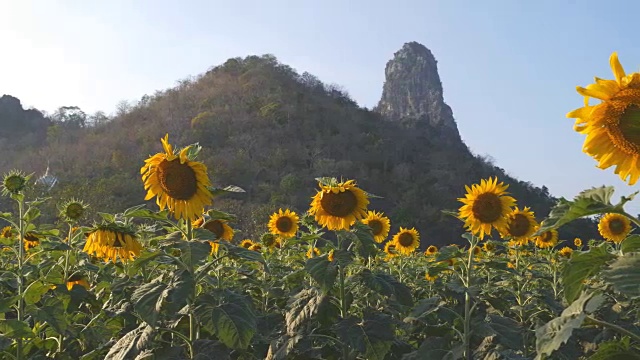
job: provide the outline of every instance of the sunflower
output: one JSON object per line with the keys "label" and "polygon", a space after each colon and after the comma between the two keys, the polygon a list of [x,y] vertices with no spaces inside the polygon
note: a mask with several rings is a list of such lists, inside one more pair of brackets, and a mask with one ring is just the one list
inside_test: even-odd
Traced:
{"label": "sunflower", "polygon": [[272,249],[275,247],[280,247],[279,244],[279,238],[274,235],[270,233],[264,233],[261,237],[261,241],[263,245],[270,249]]}
{"label": "sunflower", "polygon": [[540,248],[544,249],[545,248],[550,248],[554,247],[557,243],[558,239],[558,234],[557,230],[553,229],[552,230],[546,231],[540,235],[535,238],[535,245]]}
{"label": "sunflower", "polygon": [[249,239],[246,239],[241,241],[240,246],[246,249],[249,249],[254,243],[253,241]]}
{"label": "sunflower", "polygon": [[39,245],[40,241],[40,237],[33,233],[28,232],[24,236],[24,240],[23,242],[25,251],[35,247]]}
{"label": "sunflower", "polygon": [[362,223],[366,224],[372,229],[372,233],[374,237],[374,241],[378,243],[382,243],[387,237],[390,230],[390,222],[389,218],[385,217],[383,213],[372,211],[368,211],[367,215],[362,221]]}
{"label": "sunflower", "polygon": [[217,254],[219,250],[219,243],[214,241],[209,241],[210,247],[211,245],[211,250],[210,255]]}
{"label": "sunflower", "polygon": [[581,247],[582,245],[582,240],[579,238],[575,238],[574,241],[574,245],[577,247]]}
{"label": "sunflower", "polygon": [[527,239],[535,232],[537,225],[533,212],[527,207],[521,210],[516,206],[508,216],[507,214],[507,226],[501,230],[501,235],[504,237],[508,237],[521,244],[526,245]]}
{"label": "sunflower", "polygon": [[330,262],[333,262],[334,260],[334,250],[330,250],[328,254],[327,260]]}
{"label": "sunflower", "polygon": [[102,258],[108,263],[110,259],[114,264],[119,256],[124,263],[130,260],[139,255],[142,248],[133,232],[122,227],[112,225],[103,226],[101,225],[89,233],[87,240],[83,249],[83,251],[91,255],[95,254],[96,258]]}
{"label": "sunflower", "polygon": [[395,246],[395,250],[402,254],[406,255],[410,255],[419,245],[419,235],[418,231],[414,228],[409,229],[407,228],[400,227],[399,232],[395,234],[392,241],[394,242]]}
{"label": "sunflower", "polygon": [[438,249],[435,245],[432,245],[428,246],[424,253],[427,256],[435,255],[438,251]]}
{"label": "sunflower", "polygon": [[3,228],[2,229],[0,232],[0,237],[4,238],[8,238],[12,237],[12,228],[11,226],[7,226]]}
{"label": "sunflower", "polygon": [[485,234],[489,235],[493,227],[499,231],[503,229],[507,226],[506,216],[511,212],[511,207],[515,205],[515,198],[506,195],[506,189],[509,187],[503,183],[497,183],[497,178],[490,178],[486,180],[482,179],[480,184],[473,184],[471,188],[466,186],[467,193],[464,198],[457,199],[464,204],[459,210],[459,217],[465,221],[465,225],[469,231],[483,239]]}
{"label": "sunflower", "polygon": [[426,280],[430,282],[435,282],[435,280],[439,277],[436,275],[432,276],[427,273],[425,275],[425,280]]}
{"label": "sunflower", "polygon": [[321,255],[321,252],[318,248],[314,247],[310,247],[306,253],[306,256],[307,258],[311,258],[316,257]]}
{"label": "sunflower", "polygon": [[392,241],[389,241],[385,244],[384,251],[386,255],[386,258],[387,260],[394,257],[398,256],[398,252],[397,252],[395,243],[391,240]]}
{"label": "sunflower", "polygon": [[631,230],[631,224],[629,219],[625,216],[618,214],[613,213],[609,213],[604,215],[599,222],[598,227],[599,232],[606,240],[611,241],[617,244],[623,241],[627,236]]}
{"label": "sunflower", "polygon": [[288,209],[284,212],[280,208],[279,211],[272,214],[269,221],[268,226],[269,230],[271,234],[280,236],[285,238],[289,238],[294,237],[298,229],[299,216],[294,212],[293,212]]}
{"label": "sunflower", "polygon": [[564,247],[560,250],[559,250],[558,254],[561,256],[569,258],[571,255],[573,251],[573,249],[569,247]]}
{"label": "sunflower", "polygon": [[145,164],[141,169],[142,180],[147,194],[144,200],[149,200],[155,197],[160,210],[169,209],[177,219],[184,219],[188,221],[193,221],[203,213],[205,206],[212,204],[212,195],[208,188],[211,184],[204,164],[190,159],[189,155],[190,146],[186,147],[176,155],[171,144],[168,143],[168,133],[161,141],[165,152],[156,154],[145,160]]}
{"label": "sunflower", "polygon": [[202,221],[200,227],[210,231],[215,234],[218,240],[223,239],[229,242],[233,239],[234,233],[233,229],[228,225],[226,220],[220,219],[213,219],[215,220]]}
{"label": "sunflower", "polygon": [[493,252],[495,249],[495,244],[492,242],[485,242],[483,246],[483,250],[486,252]]}
{"label": "sunflower", "polygon": [[248,248],[248,249],[252,251],[260,252],[262,250],[262,246],[258,243],[255,243]]}
{"label": "sunflower", "polygon": [[69,291],[71,291],[75,284],[79,285],[83,287],[87,290],[89,290],[90,286],[85,276],[79,274],[75,274],[73,275],[72,275],[67,279],[66,286]]}
{"label": "sunflower", "polygon": [[319,181],[320,189],[312,199],[311,206],[309,213],[315,216],[315,220],[322,226],[330,230],[348,230],[356,221],[366,217],[366,209],[369,203],[368,196],[362,189],[358,188],[354,180],[349,180],[345,182],[324,185]]}
{"label": "sunflower", "polygon": [[[582,87],[577,87],[577,92],[584,97],[584,106],[568,113],[567,117],[576,119],[574,130],[587,136],[583,145],[583,152],[593,157],[598,163],[597,168],[606,169],[615,165],[614,173],[618,175],[624,181],[629,181],[629,185],[635,184],[640,176],[640,126],[638,126],[640,119],[640,72],[626,75],[615,51],[610,57],[610,64],[615,80],[606,80],[595,77],[595,83]],[[589,98],[600,99],[600,103],[593,106],[589,105]]]}

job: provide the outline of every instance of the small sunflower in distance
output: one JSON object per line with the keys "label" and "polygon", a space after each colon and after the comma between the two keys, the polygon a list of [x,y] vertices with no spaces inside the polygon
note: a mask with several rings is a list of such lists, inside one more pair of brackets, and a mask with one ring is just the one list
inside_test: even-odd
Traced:
{"label": "small sunflower in distance", "polygon": [[431,245],[427,247],[424,254],[427,256],[435,255],[438,251],[438,249],[435,245]]}
{"label": "small sunflower in distance", "polygon": [[12,228],[11,226],[7,226],[1,229],[0,237],[4,238],[8,238],[12,237]]}
{"label": "small sunflower in distance", "polygon": [[73,274],[67,279],[66,286],[70,292],[75,285],[79,285],[83,287],[87,290],[89,290],[90,286],[90,285],[87,280],[86,277],[80,274]]}
{"label": "small sunflower in distance", "polygon": [[395,234],[392,240],[395,246],[395,250],[400,253],[404,255],[410,255],[419,245],[419,235],[418,231],[414,228],[409,229],[407,228],[400,227],[399,232]]}
{"label": "small sunflower in distance", "polygon": [[320,189],[312,199],[309,212],[321,226],[325,227],[329,230],[347,230],[357,221],[365,217],[369,201],[366,192],[358,188],[354,180],[337,183],[336,181],[330,184],[325,184],[319,182]]}
{"label": "small sunflower in distance", "polygon": [[385,217],[382,212],[368,211],[367,216],[361,222],[365,224],[371,228],[374,239],[374,241],[378,243],[382,243],[387,237],[390,230],[390,222],[389,218]]}
{"label": "small sunflower in distance", "polygon": [[569,247],[563,247],[558,253],[560,256],[568,258],[572,256],[571,255],[573,251],[573,249]]}
{"label": "small sunflower in distance", "polygon": [[388,240],[384,247],[384,251],[386,255],[386,258],[387,260],[392,258],[398,256],[398,252],[397,252],[395,243],[391,240],[389,242]]}
{"label": "small sunflower in distance", "polygon": [[298,225],[299,219],[298,215],[294,212],[288,209],[284,211],[280,208],[279,211],[272,214],[269,221],[268,226],[269,230],[271,234],[280,236],[284,238],[290,238],[295,236],[298,229]]}
{"label": "small sunflower in distance", "polygon": [[31,175],[26,176],[23,172],[15,170],[11,170],[9,173],[5,174],[3,179],[2,186],[2,191],[4,195],[18,194],[25,190],[27,186],[28,182],[31,177]]}
{"label": "small sunflower in distance", "polygon": [[306,257],[309,258],[317,257],[321,255],[321,251],[318,248],[314,247],[310,247],[306,253]]}
{"label": "small sunflower in distance", "polygon": [[558,234],[557,230],[553,229],[544,232],[535,238],[535,245],[539,248],[545,249],[546,248],[552,248],[557,244],[558,240]]}
{"label": "small sunflower in distance", "polygon": [[631,230],[631,222],[627,217],[620,214],[612,213],[608,213],[601,218],[598,225],[598,229],[600,234],[607,240],[613,242],[617,244],[622,242],[627,236]]}
{"label": "small sunflower in distance", "polygon": [[508,216],[507,214],[507,224],[500,233],[504,237],[508,237],[517,242],[521,243],[530,237],[536,230],[537,224],[533,212],[527,207],[521,210],[516,206]]}
{"label": "small sunflower in distance", "polygon": [[[567,117],[576,119],[574,131],[587,135],[583,145],[583,152],[594,158],[598,163],[597,167],[603,170],[615,165],[614,173],[630,185],[634,185],[640,176],[640,121],[640,73],[626,74],[618,59],[617,53],[613,52],[609,60],[615,80],[606,80],[595,77],[595,83],[582,87],[577,87],[577,92],[584,97],[584,106],[568,113]],[[592,106],[588,104],[590,98],[600,99],[600,103]]]}
{"label": "small sunflower in distance", "polygon": [[581,239],[579,238],[575,238],[574,241],[574,245],[577,247],[581,247],[582,245],[583,244]]}
{"label": "small sunflower in distance", "polygon": [[98,258],[104,259],[107,263],[110,261],[116,263],[118,256],[123,263],[132,260],[139,255],[142,248],[136,237],[134,232],[125,227],[113,224],[107,225],[100,225],[96,227],[88,235],[83,251]]}
{"label": "small sunflower in distance", "polygon": [[249,250],[259,252],[262,250],[262,246],[258,243],[254,243],[247,249]]}
{"label": "small sunflower in distance", "polygon": [[240,247],[246,248],[244,249],[249,249],[254,243],[253,241],[249,239],[246,239],[242,241],[241,240]]}
{"label": "small sunflower in distance", "polygon": [[202,163],[190,158],[189,153],[191,146],[186,147],[176,154],[171,144],[168,143],[168,133],[161,141],[165,152],[156,154],[145,160],[145,164],[141,169],[142,180],[147,194],[144,200],[149,200],[155,197],[160,210],[169,209],[177,219],[184,219],[189,222],[197,219],[204,211],[204,207],[212,204],[212,195],[208,188],[211,184],[207,172],[207,167]]}
{"label": "small sunflower in distance", "polygon": [[515,200],[512,196],[507,196],[506,190],[509,186],[497,182],[497,178],[490,178],[486,180],[482,179],[480,184],[473,184],[472,187],[466,186],[467,193],[464,198],[457,199],[464,204],[459,210],[459,217],[465,221],[465,227],[475,235],[482,239],[491,233],[492,227],[500,231],[507,225],[506,217],[511,211],[511,207],[515,205]]}
{"label": "small sunflower in distance", "polygon": [[198,224],[200,224],[198,227],[205,229],[215,234],[217,240],[225,240],[229,242],[233,239],[234,233],[233,229],[228,225],[226,220],[220,219],[214,219],[205,221],[203,217],[202,220],[198,219],[193,223],[194,227]]}
{"label": "small sunflower in distance", "polygon": [[40,241],[40,240],[39,236],[33,233],[29,232],[24,235],[24,248],[25,250],[29,250],[39,245]]}

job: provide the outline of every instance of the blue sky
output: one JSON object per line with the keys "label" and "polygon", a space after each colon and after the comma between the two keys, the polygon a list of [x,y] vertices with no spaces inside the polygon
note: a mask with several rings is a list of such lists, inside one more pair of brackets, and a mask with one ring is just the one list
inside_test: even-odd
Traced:
{"label": "blue sky", "polygon": [[[574,86],[590,84],[594,76],[612,78],[607,59],[616,50],[627,72],[638,71],[640,62],[636,15],[640,10],[640,3],[629,1],[571,1],[489,1],[336,1],[138,1],[118,0],[99,2],[77,0],[0,2],[0,34],[2,54],[0,61],[0,92],[19,97],[25,105],[51,112],[61,105],[76,105],[88,112],[102,110],[111,114],[120,100],[137,100],[143,95],[174,86],[179,79],[202,73],[231,57],[270,53],[300,72],[308,71],[326,82],[343,85],[361,106],[373,107],[381,95],[385,64],[405,42],[417,41],[431,49],[437,59],[446,101],[452,108],[463,139],[476,154],[488,154],[510,174],[539,186],[546,184],[554,196],[572,197],[583,189],[604,184],[617,186],[617,196],[636,191],[613,174],[613,169],[598,170],[595,161],[581,152],[583,136],[572,131],[573,120],[565,118],[565,114],[583,103]],[[640,212],[640,206],[632,203],[627,209],[634,214]]]}

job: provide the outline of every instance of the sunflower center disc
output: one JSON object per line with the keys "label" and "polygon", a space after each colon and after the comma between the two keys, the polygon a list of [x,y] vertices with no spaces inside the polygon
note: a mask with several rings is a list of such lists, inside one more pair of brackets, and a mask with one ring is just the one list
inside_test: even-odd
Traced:
{"label": "sunflower center disc", "polygon": [[399,244],[403,246],[404,247],[408,247],[413,244],[413,240],[414,240],[413,236],[409,233],[407,233],[405,232],[400,235],[398,239]]}
{"label": "sunflower center disc", "polygon": [[524,215],[520,214],[516,214],[513,218],[509,225],[508,229],[509,233],[512,237],[520,237],[526,235],[530,228],[529,219]]}
{"label": "sunflower center disc", "polygon": [[382,233],[382,225],[381,221],[377,220],[370,220],[367,225],[372,229],[372,232],[374,236],[376,236]]}
{"label": "sunflower center disc", "polygon": [[190,200],[197,190],[197,179],[194,171],[189,165],[180,163],[179,159],[175,159],[171,161],[165,160],[158,165],[158,178],[162,188],[170,197],[179,200]]}
{"label": "sunflower center disc", "polygon": [[472,211],[474,215],[480,222],[485,223],[493,223],[501,217],[502,213],[502,203],[499,197],[492,193],[485,193],[478,196],[474,202],[472,207]]}
{"label": "sunflower center disc", "polygon": [[345,217],[350,214],[356,209],[357,203],[357,199],[354,193],[349,190],[345,190],[347,191],[336,193],[330,192],[324,193],[321,201],[322,208],[329,214],[333,216],[340,217]]}
{"label": "sunflower center disc", "polygon": [[632,104],[627,107],[624,112],[620,118],[619,123],[619,127],[621,134],[624,139],[635,151],[637,153],[640,148],[640,107]]}
{"label": "sunflower center disc", "polygon": [[112,247],[117,248],[121,248],[123,247],[123,243],[120,239],[120,235],[116,233],[115,236],[114,242],[112,246]]}
{"label": "sunflower center disc", "polygon": [[623,222],[619,220],[615,219],[611,221],[610,220],[609,227],[610,231],[615,235],[619,235],[623,233],[625,226]]}
{"label": "sunflower center disc", "polygon": [[543,241],[541,242],[547,243],[552,241],[553,235],[551,231],[548,231],[544,233],[541,239]]}
{"label": "sunflower center disc", "polygon": [[279,218],[276,221],[276,228],[281,232],[288,232],[292,229],[293,223],[289,217],[284,216]]}
{"label": "sunflower center disc", "polygon": [[224,234],[224,228],[221,221],[219,220],[214,220],[206,223],[205,223],[203,227],[208,230],[215,234],[218,239],[220,239]]}

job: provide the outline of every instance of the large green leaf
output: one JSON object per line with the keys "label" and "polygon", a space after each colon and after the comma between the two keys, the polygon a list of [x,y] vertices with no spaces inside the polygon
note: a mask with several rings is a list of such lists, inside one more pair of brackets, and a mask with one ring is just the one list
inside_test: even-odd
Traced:
{"label": "large green leaf", "polygon": [[145,284],[137,288],[132,295],[131,300],[134,304],[134,309],[143,320],[148,324],[155,327],[164,300],[168,294],[168,286],[162,282],[160,278],[158,278],[153,281]]}
{"label": "large green leaf", "polygon": [[510,318],[500,316],[492,314],[488,316],[490,321],[488,325],[492,329],[493,329],[498,336],[498,341],[509,348],[516,350],[520,350],[523,346],[522,327],[518,322]]}
{"label": "large green leaf", "polygon": [[34,334],[30,326],[24,321],[20,321],[16,319],[7,319],[5,320],[0,320],[0,334],[9,337],[14,338],[33,338]]}
{"label": "large green leaf", "polygon": [[391,318],[387,315],[379,313],[366,313],[363,319],[352,317],[343,320],[336,324],[336,332],[340,340],[351,348],[357,351],[367,359],[376,360],[383,360],[390,349],[394,338],[394,331],[391,325]]}
{"label": "large green leaf", "polygon": [[536,347],[537,355],[536,359],[543,359],[545,355],[549,355],[556,350],[570,338],[574,329],[580,328],[587,315],[585,308],[589,308],[589,310],[595,310],[597,306],[587,303],[593,298],[596,303],[601,303],[602,297],[598,295],[594,297],[594,293],[589,293],[583,292],[580,297],[564,310],[560,316],[550,321],[544,325],[536,329]]}
{"label": "large green leaf", "polygon": [[34,318],[42,322],[46,322],[59,334],[63,334],[67,329],[69,324],[66,316],[65,315],[65,311],[64,304],[59,300],[54,298],[53,300],[47,302],[47,305],[40,308],[35,311]]}
{"label": "large green leaf", "polygon": [[180,249],[180,258],[183,263],[187,265],[188,269],[195,269],[199,263],[208,257],[211,251],[211,246],[208,241],[192,240],[180,240],[173,242],[173,246]]}
{"label": "large green leaf", "polygon": [[370,227],[358,221],[353,228],[353,235],[354,241],[356,245],[356,250],[361,257],[365,258],[375,256],[378,250]]}
{"label": "large green leaf", "polygon": [[250,250],[243,247],[234,245],[229,243],[222,243],[223,246],[227,253],[229,257],[237,259],[242,259],[261,263],[263,265],[264,271],[269,272],[269,269],[261,253],[256,251]]}
{"label": "large green leaf", "polygon": [[462,251],[456,246],[450,245],[441,248],[436,255],[435,260],[437,262],[448,260],[449,260],[453,258],[457,258],[463,255]]}
{"label": "large green leaf", "polygon": [[615,205],[611,204],[611,199],[615,189],[611,186],[604,186],[583,191],[576,196],[572,202],[561,197],[555,207],[551,209],[549,215],[537,232],[536,235],[540,234],[551,229],[555,229],[578,218],[593,215],[612,212],[621,212],[625,203],[633,199],[635,193],[627,197],[621,197],[621,202]]}
{"label": "large green leaf", "polygon": [[297,333],[297,329],[303,324],[313,317],[317,313],[321,303],[325,297],[325,295],[320,293],[316,288],[308,288],[302,290],[289,300],[288,308],[289,308],[285,315],[286,328],[288,336],[293,336]]}
{"label": "large green leaf", "polygon": [[600,246],[591,248],[589,251],[581,252],[574,252],[571,258],[563,270],[563,281],[565,298],[570,302],[574,301],[578,297],[584,286],[583,281],[588,277],[598,272],[603,265],[615,256],[607,252],[606,246],[603,242]]}
{"label": "large green leaf", "polygon": [[629,253],[618,258],[611,264],[609,269],[603,271],[604,279],[611,283],[615,290],[632,298],[636,298],[640,297],[640,254],[636,253]]}
{"label": "large green leaf", "polygon": [[456,360],[461,358],[464,350],[462,344],[460,344],[453,346],[444,337],[429,337],[421,344],[413,358],[417,360],[424,359]]}
{"label": "large green leaf", "polygon": [[632,252],[640,252],[640,235],[635,234],[628,237],[621,243],[621,250],[623,254],[626,254]]}
{"label": "large green leaf", "polygon": [[625,337],[619,340],[613,340],[600,343],[596,352],[589,357],[589,360],[616,360],[620,359],[629,360],[640,360],[640,352],[633,349],[630,345],[630,337]]}
{"label": "large green leaf", "polygon": [[30,284],[25,291],[24,296],[25,303],[28,305],[34,304],[40,300],[44,294],[48,292],[51,288],[51,286],[43,283],[43,282],[38,280]]}
{"label": "large green leaf", "polygon": [[328,292],[333,286],[338,273],[337,265],[333,262],[329,262],[326,254],[308,259],[305,265],[305,269],[320,286],[324,292]]}
{"label": "large green leaf", "polygon": [[235,293],[229,290],[224,290],[218,298],[208,294],[202,295],[198,300],[199,305],[196,310],[197,317],[202,322],[203,326],[216,335],[227,347],[235,349],[246,349],[249,345],[253,336],[257,330],[257,325],[256,316],[251,303],[246,297]]}
{"label": "large green leaf", "polygon": [[372,272],[368,269],[363,269],[360,273],[358,277],[364,285],[374,291],[386,296],[394,296],[399,303],[406,306],[413,306],[413,301],[411,291],[407,286],[401,283],[393,276],[382,272]]}

